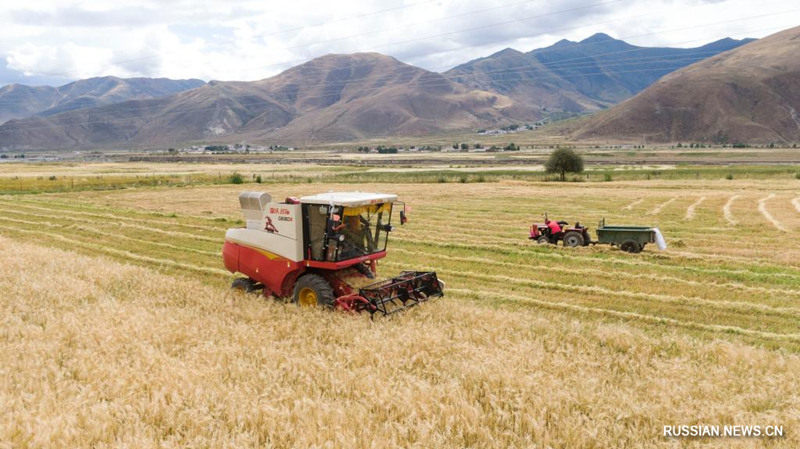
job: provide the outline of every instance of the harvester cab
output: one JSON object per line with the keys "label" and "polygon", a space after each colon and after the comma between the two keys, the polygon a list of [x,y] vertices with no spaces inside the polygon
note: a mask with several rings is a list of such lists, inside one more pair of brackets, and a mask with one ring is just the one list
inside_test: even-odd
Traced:
{"label": "harvester cab", "polygon": [[400,216],[401,225],[406,222],[405,207],[393,194],[354,192],[327,193],[275,202],[267,192],[242,192],[239,197],[246,227],[230,229],[226,232],[223,254],[224,264],[229,271],[247,276],[234,280],[233,287],[251,291],[263,289],[266,296],[288,297],[301,306],[327,306],[352,311],[388,314],[443,295],[443,285],[434,272],[407,271],[394,278],[376,282],[378,260],[386,256],[389,233],[393,232],[392,215],[394,203],[402,205]]}

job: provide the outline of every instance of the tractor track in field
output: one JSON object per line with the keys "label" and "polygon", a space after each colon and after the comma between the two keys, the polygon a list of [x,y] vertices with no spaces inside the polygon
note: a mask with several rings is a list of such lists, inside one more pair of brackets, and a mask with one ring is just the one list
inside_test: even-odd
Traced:
{"label": "tractor track in field", "polygon": [[220,252],[214,252],[201,250],[193,248],[185,247],[174,245],[168,243],[152,241],[136,238],[116,233],[102,231],[97,229],[81,225],[65,225],[44,221],[34,221],[15,219],[8,217],[0,217],[0,221],[7,221],[35,226],[45,226],[56,229],[73,230],[77,230],[112,238],[134,242],[145,245],[151,245],[183,252],[188,252],[203,255],[216,257],[220,256]]}
{"label": "tractor track in field", "polygon": [[[495,243],[505,243],[512,246],[529,248],[534,244],[529,240],[527,232],[518,232],[508,235],[500,235],[493,231],[471,230],[466,234],[462,228],[454,228],[450,225],[441,226],[427,224],[425,234],[426,238],[438,238],[440,242],[453,241],[447,238],[457,233],[465,237],[478,238]],[[671,249],[669,254],[658,254],[658,257],[672,259],[676,256],[698,260],[714,260],[746,262],[752,265],[778,267],[772,260],[742,256],[728,256],[724,255],[680,252]],[[734,238],[719,238],[714,242],[734,244],[738,241]],[[668,233],[667,237],[679,237],[688,238],[692,237],[680,235],[676,236]],[[391,238],[404,238],[401,234]],[[702,239],[707,236],[701,234]]]}
{"label": "tractor track in field", "polygon": [[730,225],[734,226],[738,225],[738,221],[736,221],[731,211],[732,203],[740,196],[736,195],[732,195],[728,200],[723,207],[723,215]]}
{"label": "tractor track in field", "polygon": [[553,310],[568,310],[583,313],[589,313],[648,322],[653,324],[668,325],[696,330],[709,331],[716,333],[747,335],[748,336],[773,340],[779,340],[800,341],[800,334],[785,334],[761,331],[733,326],[706,324],[678,320],[678,319],[601,308],[591,307],[568,303],[546,301],[518,295],[502,294],[494,292],[478,290],[458,289],[452,288],[451,292],[474,298],[479,300],[485,298],[494,298],[500,300],[525,302]]}
{"label": "tractor track in field", "polygon": [[[126,213],[139,215],[161,217],[165,216],[162,212],[150,211],[143,209],[127,209],[116,207],[111,208],[99,206],[96,202],[92,201],[77,199],[68,202],[60,201],[48,197],[44,199],[25,199],[15,198],[13,201],[17,203],[23,203],[41,205],[57,205],[69,210],[81,209],[92,212],[106,212],[110,209],[120,213]],[[224,216],[212,217],[201,215],[193,215],[181,214],[180,217],[200,220],[223,224],[228,224],[237,220],[231,217]],[[203,225],[191,225],[201,227]]]}
{"label": "tractor track in field", "polygon": [[161,259],[143,255],[105,246],[91,244],[63,236],[59,234],[38,230],[23,229],[4,226],[0,225],[0,229],[5,229],[12,232],[17,232],[29,234],[43,235],[72,245],[77,247],[138,261],[167,266],[210,274],[230,276],[230,274],[227,270],[198,266],[166,259]]}
{"label": "tractor track in field", "polygon": [[[483,238],[487,241],[494,241],[498,239],[511,239],[515,245],[528,240],[528,230],[531,223],[521,223],[517,225],[505,225],[486,222],[472,222],[470,227],[454,225],[450,222],[439,219],[425,220],[426,235],[431,231],[440,235],[458,235],[479,238]],[[694,232],[690,230],[661,229],[665,233],[667,238],[703,238],[707,238],[710,233],[700,232]],[[715,242],[735,243],[739,240],[735,237],[720,235],[714,235]],[[590,232],[594,232],[595,228],[590,225]],[[742,260],[752,260],[749,258],[742,257]],[[397,232],[406,232],[402,230]]]}
{"label": "tractor track in field", "polygon": [[783,226],[781,222],[774,218],[769,212],[766,207],[766,202],[772,199],[776,196],[774,193],[770,193],[767,197],[761,198],[758,202],[758,209],[761,213],[774,227],[780,231],[785,232],[789,231]]}
{"label": "tractor track in field", "polygon": [[[6,201],[0,200],[0,204],[37,210],[60,213],[65,213],[95,218],[108,219],[138,223],[149,224],[156,224],[208,231],[209,232],[220,232],[221,228],[217,228],[205,226],[188,224],[175,222],[171,222],[145,218],[138,218],[128,217],[111,214],[101,214],[89,212],[70,210],[72,209],[61,209],[49,207],[44,207],[40,205],[34,206],[28,204],[38,204],[34,202],[26,202]],[[26,204],[18,204],[20,203],[28,203]]]}
{"label": "tractor track in field", "polygon": [[706,199],[706,197],[705,196],[701,196],[698,200],[691,204],[687,209],[684,219],[687,220],[692,220],[695,218],[696,214],[696,208],[700,206]]}
{"label": "tractor track in field", "polygon": [[[487,281],[501,282],[507,284],[556,291],[569,292],[640,300],[652,303],[675,304],[686,306],[699,306],[724,311],[730,311],[746,313],[757,312],[762,315],[778,316],[788,318],[797,318],[800,314],[800,309],[796,308],[776,307],[771,307],[764,304],[739,301],[711,300],[706,298],[686,296],[678,296],[610,289],[609,288],[586,285],[567,284],[529,279],[523,279],[502,275],[495,275],[437,268],[430,266],[419,266],[425,270],[434,270],[441,274]],[[399,263],[388,262],[383,265],[393,266],[401,269],[405,266]]]}
{"label": "tractor track in field", "polygon": [[637,205],[643,202],[644,200],[644,198],[640,198],[623,207],[622,210],[631,210]]}
{"label": "tractor track in field", "polygon": [[[784,273],[764,273],[748,270],[736,270],[717,268],[693,267],[658,264],[637,258],[633,259],[611,258],[596,258],[567,254],[563,252],[553,252],[550,256],[545,252],[538,253],[533,251],[525,251],[526,248],[531,249],[530,245],[515,245],[510,247],[498,245],[475,244],[447,241],[426,240],[425,244],[429,246],[436,246],[442,248],[455,248],[469,251],[477,249],[527,256],[533,255],[561,259],[566,259],[591,263],[608,263],[632,266],[645,266],[660,269],[667,269],[698,272],[699,273],[729,275],[744,275],[762,277],[786,278],[800,280],[800,274]],[[412,244],[419,243],[419,239],[400,237],[393,237],[393,240]]]}
{"label": "tractor track in field", "polygon": [[663,209],[679,199],[680,198],[676,196],[659,205],[647,213],[647,215],[656,215],[660,213]]}
{"label": "tractor track in field", "polygon": [[[784,295],[800,296],[800,290],[779,289],[753,286],[737,283],[706,281],[699,281],[671,276],[631,273],[623,271],[615,271],[613,276],[628,279],[638,279],[678,283],[691,286],[720,288],[765,294],[777,297]],[[575,268],[547,265],[497,261],[485,258],[450,256],[442,254],[432,254],[427,256],[430,259],[438,259],[456,262],[461,262],[509,268],[523,268],[533,272],[540,270],[545,271],[554,271],[567,274],[594,275],[605,277],[609,275],[607,270],[587,268]],[[418,254],[418,252],[395,247],[392,252],[414,255]]]}
{"label": "tractor track in field", "polygon": [[[215,238],[175,231],[164,230],[160,228],[117,222],[113,225],[117,226],[147,231],[176,237],[180,237],[216,243],[221,243],[221,238]],[[65,219],[79,222],[80,218],[74,218],[66,216],[58,216],[28,212],[23,212],[12,210],[0,209],[0,211],[8,213],[14,213],[21,215],[52,219]]]}

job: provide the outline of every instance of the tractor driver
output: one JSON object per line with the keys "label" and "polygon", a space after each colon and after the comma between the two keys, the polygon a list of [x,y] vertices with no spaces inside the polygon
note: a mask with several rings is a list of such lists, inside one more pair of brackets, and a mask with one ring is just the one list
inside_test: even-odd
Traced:
{"label": "tractor driver", "polygon": [[340,231],[345,237],[343,244],[341,258],[346,259],[363,255],[367,253],[367,236],[366,229],[362,224],[358,215],[344,217],[344,226]]}
{"label": "tractor driver", "polygon": [[551,239],[554,241],[558,241],[557,240],[560,235],[562,231],[561,227],[560,226],[556,221],[551,221],[553,220],[546,219],[545,224],[549,227]]}

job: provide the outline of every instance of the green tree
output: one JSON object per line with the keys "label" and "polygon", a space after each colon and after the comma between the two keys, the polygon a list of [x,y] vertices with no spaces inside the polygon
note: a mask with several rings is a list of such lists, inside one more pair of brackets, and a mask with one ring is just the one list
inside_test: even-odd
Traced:
{"label": "green tree", "polygon": [[579,173],[583,172],[584,168],[583,160],[581,156],[575,153],[572,149],[566,148],[559,148],[551,153],[545,164],[545,169],[547,173],[559,173],[561,181],[565,181],[565,175],[567,172],[574,173]]}

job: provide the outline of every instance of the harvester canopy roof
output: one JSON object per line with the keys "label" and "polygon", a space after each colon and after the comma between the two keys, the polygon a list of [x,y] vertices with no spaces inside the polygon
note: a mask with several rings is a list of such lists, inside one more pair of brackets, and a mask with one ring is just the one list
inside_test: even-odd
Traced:
{"label": "harvester canopy roof", "polygon": [[380,203],[393,202],[397,200],[397,195],[391,194],[360,192],[331,192],[309,196],[300,197],[300,203],[311,204],[316,204],[333,205],[346,207],[359,206],[363,206]]}

